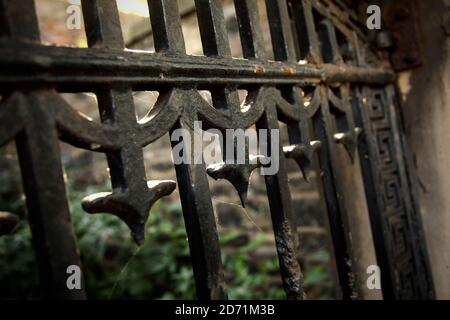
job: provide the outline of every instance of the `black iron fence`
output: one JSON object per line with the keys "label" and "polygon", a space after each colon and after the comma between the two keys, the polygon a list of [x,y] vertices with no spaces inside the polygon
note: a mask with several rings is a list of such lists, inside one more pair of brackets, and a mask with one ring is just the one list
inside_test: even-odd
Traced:
{"label": "black iron fence", "polygon": [[[41,45],[34,0],[0,1],[0,87],[3,98],[0,108],[0,146],[16,139],[32,233],[44,296],[52,298],[85,298],[84,290],[67,290],[67,265],[80,265],[76,242],[72,232],[58,141],[62,140],[74,146],[107,155],[113,191],[89,196],[82,203],[88,213],[111,213],[124,221],[130,228],[136,243],[143,242],[145,224],[152,204],[178,187],[182,203],[198,297],[202,299],[226,299],[220,249],[207,177],[207,173],[230,180],[244,201],[250,172],[257,167],[249,164],[221,166],[218,171],[208,171],[203,164],[176,164],[177,181],[146,181],[142,149],[167,133],[180,128],[193,131],[193,121],[202,120],[204,127],[222,130],[243,128],[278,129],[280,121],[288,126],[290,144],[268,152],[280,152],[279,173],[265,177],[282,280],[288,298],[303,298],[302,275],[295,251],[290,216],[303,214],[293,211],[285,162],[290,158],[297,162],[306,180],[314,162],[319,162],[322,191],[327,208],[336,264],[343,298],[358,298],[353,262],[355,257],[347,220],[347,210],[343,197],[345,184],[337,178],[339,172],[359,161],[365,190],[377,261],[381,271],[383,298],[433,298],[434,294],[414,188],[414,179],[398,119],[394,74],[384,58],[370,48],[365,33],[349,10],[337,1],[283,0],[266,0],[274,61],[268,60],[260,24],[257,0],[234,0],[244,59],[232,59],[220,0],[195,0],[204,56],[186,55],[176,0],[148,0],[156,53],[125,51],[116,2],[107,0],[83,0],[82,5],[89,49]],[[97,96],[102,123],[95,123],[79,115],[58,95],[65,92],[94,92]],[[132,93],[141,90],[159,91],[157,104],[143,121],[136,122]],[[244,112],[238,97],[239,88],[249,91]],[[341,144],[349,155],[345,161],[337,160],[335,153]],[[209,90],[212,96],[212,106],[199,94],[198,90]]]}

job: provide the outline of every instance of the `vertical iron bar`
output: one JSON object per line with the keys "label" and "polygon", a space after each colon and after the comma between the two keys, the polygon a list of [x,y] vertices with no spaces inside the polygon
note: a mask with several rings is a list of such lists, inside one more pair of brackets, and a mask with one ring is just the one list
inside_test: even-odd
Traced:
{"label": "vertical iron bar", "polygon": [[98,47],[112,49],[124,49],[124,44],[118,11],[116,2],[108,0],[82,0],[82,7],[87,39],[89,47]]}
{"label": "vertical iron bar", "polygon": [[[301,269],[296,257],[292,222],[293,210],[291,195],[289,190],[287,173],[284,155],[281,147],[277,150],[270,150],[270,143],[266,149],[270,155],[278,151],[279,157],[279,169],[276,175],[265,176],[266,186],[271,214],[283,286],[289,299],[302,299],[304,294],[303,289]],[[254,58],[265,55],[264,45],[262,41],[262,34],[258,18],[259,16],[256,1],[243,1],[235,0],[236,12],[239,20],[245,22],[240,25],[241,40],[246,34],[248,38],[242,41],[244,56]],[[258,129],[264,129],[268,130],[268,135],[267,140],[271,142],[271,130],[279,130],[276,104],[266,104],[264,114],[257,124]],[[286,46],[284,39],[289,36],[289,32],[283,36],[275,40],[274,47],[280,45],[288,51],[292,42]],[[276,11],[270,13],[269,19],[274,19],[279,22],[279,18],[287,16],[287,11],[282,14]],[[277,1],[276,4],[280,5],[282,10],[287,10],[285,3],[283,7],[283,1]],[[280,32],[279,28],[273,27],[272,32]],[[267,141],[260,140],[260,144],[267,144]],[[271,10],[279,10],[280,8],[277,6]],[[270,1],[272,6],[276,1]],[[285,27],[285,25],[278,25],[278,27]],[[278,44],[276,40],[284,42]],[[270,21],[271,25],[275,21]],[[283,57],[287,55],[283,53]],[[282,30],[288,32],[289,30]]]}
{"label": "vertical iron bar", "polygon": [[177,1],[173,0],[148,0],[150,15],[155,46],[155,50],[158,52],[167,52],[177,54],[185,54],[185,45],[181,25]]}
{"label": "vertical iron bar", "polygon": [[240,36],[244,59],[258,59],[262,60],[266,59],[266,54],[264,44],[263,35],[260,22],[260,14],[258,8],[258,0],[234,0],[235,9],[239,27]]}
{"label": "vertical iron bar", "polygon": [[[114,49],[123,49],[124,45],[117,6],[116,3],[106,0],[83,0],[82,5],[87,39],[89,47],[94,47]],[[114,89],[109,86],[101,87],[96,91],[100,111],[100,115],[103,122],[115,123],[119,127],[126,128],[132,124],[137,127],[136,119],[131,91],[124,88],[118,87]],[[113,189],[126,190],[128,186],[123,164],[125,157],[124,150],[118,150],[115,152],[109,152],[107,155]]]}
{"label": "vertical iron bar", "polygon": [[[207,56],[212,56],[231,57],[231,53],[221,1],[222,0],[195,0],[200,31],[204,54]],[[221,109],[227,109],[231,111],[231,116],[239,114],[240,103],[238,93],[234,88],[225,88],[212,88],[211,93],[214,107]]]}
{"label": "vertical iron bar", "polygon": [[279,169],[277,175],[265,175],[266,186],[275,238],[276,245],[284,289],[289,299],[303,299],[304,294],[303,289],[303,277],[301,271],[300,266],[296,257],[292,223],[293,209],[291,194],[289,189],[285,158],[280,146],[278,150],[271,150],[271,144],[267,142],[271,140],[272,130],[279,130],[277,111],[275,102],[266,103],[265,111],[262,117],[257,123],[257,129],[267,129],[267,140],[260,140],[260,143],[269,155],[273,155],[276,151],[279,155]]}
{"label": "vertical iron bar", "polygon": [[[287,174],[284,154],[281,147],[279,150],[271,150],[271,152],[279,152],[279,162],[280,168],[277,174],[273,176],[266,176],[266,186],[268,193],[274,230],[284,287],[289,298],[303,298],[303,276],[295,252],[295,244],[293,232],[295,228],[293,225],[293,209]],[[294,62],[296,60],[290,20],[286,0],[266,0],[266,6],[272,39],[275,60]],[[262,120],[258,121],[258,128],[279,129],[276,107],[276,102],[274,106],[266,106],[266,110]],[[283,93],[292,93],[293,88],[282,88]]]}
{"label": "vertical iron bar", "polygon": [[[121,85],[113,85],[100,86],[96,91],[99,109],[102,122],[112,124],[120,129],[123,142],[120,149],[107,152],[107,157],[114,194],[128,195],[126,200],[118,202],[110,197],[99,207],[89,211],[94,213],[114,211],[115,202],[128,206],[128,213],[120,213],[122,218],[131,228],[134,240],[139,244],[143,244],[145,231],[145,224],[151,205],[156,198],[149,197],[151,191],[147,182],[143,154],[140,144],[133,138],[138,126],[131,89],[127,84]],[[101,0],[83,0],[82,5],[88,43],[90,47],[114,49],[124,49],[124,44],[117,5],[115,1]]]}
{"label": "vertical iron bar", "polygon": [[199,26],[203,47],[204,54],[207,56],[212,56],[231,57],[231,52],[228,39],[226,26],[222,6],[222,0],[195,0],[197,14]]}
{"label": "vertical iron bar", "polygon": [[[223,274],[219,241],[212,202],[205,168],[204,164],[197,164],[179,164],[175,165],[180,196],[192,260],[194,276],[196,284],[197,297],[201,300],[207,300],[226,299],[227,297],[224,286]],[[180,54],[185,54],[184,41],[181,28],[181,24],[176,0],[148,0],[153,29],[155,36],[155,47],[157,52],[168,52]],[[193,90],[184,90],[186,99],[182,104],[186,112],[172,129],[171,133],[178,129],[188,130],[192,138],[195,134],[192,129],[197,116],[196,111],[196,106],[191,104],[189,97]],[[184,149],[194,151],[189,141],[183,141]],[[180,142],[172,142],[173,147]],[[193,158],[191,153],[190,158]]]}
{"label": "vertical iron bar", "polygon": [[[355,298],[355,283],[354,274],[352,270],[351,249],[351,244],[345,223],[345,207],[342,196],[339,190],[339,185],[334,171],[339,170],[338,166],[333,159],[333,153],[335,152],[334,129],[332,125],[327,94],[328,87],[321,85],[316,88],[321,99],[321,105],[319,113],[313,117],[313,126],[317,139],[322,142],[319,154],[319,165],[322,171],[321,175],[322,179],[322,186],[328,213],[329,222],[339,280],[342,290],[342,295],[343,299],[350,299]],[[320,45],[323,40],[328,41],[328,39],[319,39],[316,29],[316,24],[314,20],[313,9],[310,0],[302,0],[301,3],[295,2],[293,9],[296,22],[296,28],[299,39],[300,54],[305,55],[299,58],[311,59],[317,63],[321,63],[323,59]],[[307,37],[307,42],[301,42],[305,37]]]}
{"label": "vertical iron bar", "polygon": [[319,155],[319,161],[321,170],[322,182],[328,213],[331,234],[333,242],[340,285],[341,285],[343,299],[351,299],[355,298],[355,276],[352,270],[352,263],[350,251],[351,246],[345,224],[345,207],[343,201],[342,195],[339,190],[339,185],[334,172],[337,168],[339,164],[333,162],[332,155],[336,150],[336,144],[333,138],[333,130],[327,97],[327,88],[322,86],[318,88],[321,97],[322,105],[320,109],[320,114],[313,119],[313,124],[317,139],[322,142]]}
{"label": "vertical iron bar", "polygon": [[286,0],[266,0],[266,6],[272,40],[274,54],[275,60],[282,61],[296,62],[295,47],[291,27],[291,20],[289,14]]}
{"label": "vertical iron bar", "polygon": [[[342,165],[337,163],[334,156],[337,152],[337,143],[333,135],[338,133],[333,117],[330,112],[330,104],[328,96],[329,88],[325,86],[321,86],[322,96],[321,119],[316,119],[316,129],[327,142],[322,155],[324,160],[324,174],[325,188],[330,189],[334,189],[333,192],[326,193],[326,197],[329,198],[330,206],[336,209],[329,212],[334,215],[330,218],[332,231],[335,233],[335,237],[338,242],[335,246],[338,249],[336,253],[338,272],[343,294],[343,299],[356,299],[358,295],[356,284],[356,276],[353,265],[353,255],[346,207],[343,195],[343,188],[339,181],[335,179]],[[334,27],[327,21],[321,22],[318,37],[323,50],[316,49],[317,52],[321,52],[320,61],[332,61],[337,64],[344,64],[337,43]],[[351,131],[351,137],[353,137],[354,131],[353,119],[351,115],[351,109],[346,111],[346,119],[352,123],[347,123]],[[343,103],[346,107],[348,102],[343,85],[338,88],[342,95]],[[347,150],[352,159],[355,146],[350,142]]]}
{"label": "vertical iron bar", "polygon": [[5,0],[0,0],[0,36],[2,36],[17,40],[28,40],[40,42],[40,34],[39,27],[34,0],[13,1]]}
{"label": "vertical iron bar", "polygon": [[[86,34],[89,47],[93,47],[115,49],[124,49],[124,44],[118,11],[116,1],[112,2],[108,0],[83,0],[82,5]],[[102,122],[114,123],[119,127],[125,129],[131,125],[137,127],[132,95],[129,89],[122,87],[113,88],[108,86],[101,87],[96,91]],[[127,190],[129,180],[126,176],[124,162],[127,157],[125,149],[107,153],[107,157],[109,166],[113,189],[122,190]],[[143,157],[141,156],[135,164],[143,173]],[[134,166],[130,170],[136,170]]]}
{"label": "vertical iron bar", "polygon": [[321,61],[320,45],[317,33],[315,29],[314,17],[311,2],[310,0],[289,0],[289,2],[292,7],[292,12],[295,26],[296,34],[298,38],[298,47],[300,56],[299,58],[312,63]]}
{"label": "vertical iron bar", "polygon": [[[79,255],[73,233],[69,209],[67,200],[57,133],[51,110],[52,102],[47,99],[45,90],[20,93],[20,103],[16,106],[17,112],[22,112],[25,118],[24,129],[16,138],[17,148],[26,198],[29,219],[43,294],[44,298],[53,299],[85,299],[85,294],[83,286],[80,290],[69,290],[66,282],[68,277],[67,268],[72,265],[81,266]],[[40,35],[34,0],[14,1],[0,0],[0,34],[11,39],[40,42]]]}
{"label": "vertical iron bar", "polygon": [[33,244],[35,248],[44,298],[55,299],[85,299],[84,282],[81,289],[69,290],[66,282],[69,276],[66,272],[68,267],[74,265],[81,268],[78,250],[74,239],[64,181],[57,133],[52,110],[52,102],[43,91],[30,93],[24,98],[26,102],[19,107],[26,108],[27,123],[24,130],[16,139],[28,212],[28,217],[33,236]]}
{"label": "vertical iron bar", "polygon": [[[204,164],[197,164],[180,164],[176,165],[176,170],[178,185],[188,237],[192,261],[198,299],[203,300],[216,300],[227,299],[227,295],[225,291],[223,269],[221,259],[221,253],[213,206]],[[191,128],[194,123],[186,123],[191,120],[185,118],[178,121],[171,132],[178,129],[188,130],[192,138],[195,134]],[[184,150],[187,150],[189,142],[183,140]],[[184,106],[195,111],[195,106],[188,104]],[[194,120],[196,115],[191,113]],[[173,141],[173,148],[177,144]]]}

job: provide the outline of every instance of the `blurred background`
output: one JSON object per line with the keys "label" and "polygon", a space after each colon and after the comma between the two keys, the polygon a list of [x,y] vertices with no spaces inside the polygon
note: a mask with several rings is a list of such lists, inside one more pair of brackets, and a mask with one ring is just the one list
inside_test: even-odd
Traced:
{"label": "blurred background", "polygon": [[[138,248],[131,240],[128,228],[118,219],[110,215],[89,215],[81,210],[81,199],[87,195],[111,190],[105,155],[85,151],[60,143],[74,229],[80,250],[85,276],[87,294],[90,299],[188,299],[195,298],[194,282],[178,191],[158,202],[151,211],[144,245]],[[246,209],[241,206],[238,195],[228,182],[209,180],[220,238],[227,290],[231,299],[284,299],[278,265],[264,179],[255,173],[252,177]],[[20,223],[10,234],[0,238],[0,299],[39,298],[39,292],[36,266],[21,184],[21,177],[14,144],[0,150],[0,211],[12,213],[20,217]],[[337,297],[335,273],[329,248],[325,215],[315,181],[318,175],[314,172],[310,183],[305,182],[297,165],[289,160],[289,182],[294,205],[298,253],[304,276],[307,299],[332,299]],[[83,24],[80,30],[68,30],[66,26],[68,0],[36,0],[42,40],[45,44],[62,46],[87,47]],[[153,52],[154,48],[146,0],[117,0],[126,48]],[[144,150],[147,179],[176,179],[171,157],[170,140],[167,134]],[[193,55],[203,55],[193,0],[180,0],[179,5],[187,53]],[[100,121],[95,94],[91,93],[61,94],[73,108],[96,121]],[[224,0],[223,5],[233,58],[242,58],[237,21],[232,0]],[[134,92],[137,119],[141,118],[152,108],[158,97],[158,91]],[[262,24],[268,51],[271,52],[267,18],[263,16]],[[265,13],[264,0],[259,2],[261,13]],[[287,139],[286,129],[282,127],[282,138]],[[240,92],[241,100],[245,100],[245,92]],[[202,93],[208,99],[208,91]]]}

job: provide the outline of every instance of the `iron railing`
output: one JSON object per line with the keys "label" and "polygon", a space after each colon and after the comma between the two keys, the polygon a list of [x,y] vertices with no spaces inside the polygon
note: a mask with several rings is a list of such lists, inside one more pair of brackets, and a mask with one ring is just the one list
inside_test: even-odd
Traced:
{"label": "iron railing", "polygon": [[[178,128],[192,129],[194,120],[202,120],[205,127],[218,129],[245,128],[255,125],[259,128],[278,129],[280,121],[288,125],[290,144],[280,151],[280,171],[275,175],[265,177],[283,285],[288,298],[303,298],[302,275],[295,251],[290,217],[301,212],[293,212],[286,168],[286,158],[294,158],[307,179],[313,161],[319,160],[324,199],[326,203],[336,262],[343,298],[358,298],[352,262],[355,258],[349,233],[342,188],[346,187],[335,177],[359,155],[377,259],[380,269],[384,298],[433,298],[434,294],[407,152],[398,122],[396,96],[393,82],[395,75],[381,56],[371,50],[364,33],[348,10],[338,2],[323,0],[266,0],[274,61],[268,60],[260,24],[257,0],[234,0],[244,59],[232,59],[220,0],[195,0],[204,56],[186,55],[176,0],[148,0],[156,53],[125,51],[116,2],[108,0],[83,0],[82,5],[89,48],[66,48],[40,44],[40,33],[33,0],[0,1],[0,86],[3,99],[0,108],[0,146],[16,139],[34,244],[44,296],[52,298],[86,298],[83,290],[68,290],[66,286],[66,269],[68,265],[80,265],[76,242],[73,235],[58,142],[62,140],[76,147],[107,154],[113,191],[90,196],[83,201],[83,208],[90,213],[112,213],[129,225],[136,242],[142,243],[144,235],[144,224],[155,201],[170,193],[178,186],[186,225],[198,297],[202,299],[226,299],[220,249],[205,165],[176,164],[177,181],[146,181],[142,149],[167,133]],[[94,123],[82,117],[58,95],[64,92],[93,92],[97,95],[102,124]],[[158,102],[148,117],[137,123],[131,93],[141,90],[160,91]],[[226,176],[244,199],[251,170],[245,164],[232,167],[233,175]],[[248,90],[247,112],[241,111],[237,89]],[[349,155],[348,163],[342,163],[333,156],[341,143]],[[197,90],[209,90],[212,94],[212,106],[201,97]],[[220,170],[231,170],[225,164]]]}

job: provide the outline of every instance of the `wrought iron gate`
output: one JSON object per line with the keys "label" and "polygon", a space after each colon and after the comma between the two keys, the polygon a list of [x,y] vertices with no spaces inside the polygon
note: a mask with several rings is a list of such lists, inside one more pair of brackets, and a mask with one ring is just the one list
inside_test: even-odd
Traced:
{"label": "wrought iron gate", "polygon": [[[93,195],[84,199],[83,206],[88,213],[112,213],[129,225],[136,243],[143,242],[145,221],[155,201],[179,188],[189,242],[198,297],[202,299],[226,299],[220,250],[205,165],[176,165],[177,181],[146,181],[142,149],[166,133],[180,127],[192,130],[193,121],[201,119],[206,126],[219,129],[256,127],[277,129],[280,121],[288,125],[290,145],[270,152],[281,152],[279,173],[265,177],[283,285],[289,299],[303,298],[302,275],[293,246],[293,231],[288,217],[302,212],[293,212],[285,164],[286,158],[294,158],[307,179],[313,160],[318,159],[340,284],[344,299],[357,298],[352,262],[353,254],[342,196],[343,186],[335,174],[359,156],[377,259],[381,271],[383,295],[385,299],[434,298],[434,293],[414,188],[414,181],[397,114],[396,92],[393,83],[395,75],[381,55],[371,51],[364,33],[348,10],[339,1],[317,0],[266,0],[275,62],[268,60],[262,37],[256,0],[234,0],[244,59],[232,59],[220,0],[195,0],[204,53],[203,57],[186,55],[176,0],[148,0],[156,53],[125,51],[115,0],[82,0],[89,49],[47,46],[40,43],[40,34],[33,0],[0,1],[0,87],[3,98],[0,108],[0,147],[15,138],[19,156],[30,221],[44,295],[51,298],[86,298],[83,291],[69,291],[66,286],[66,267],[81,264],[71,226],[58,142],[62,140],[79,148],[107,154],[113,188],[112,192]],[[98,124],[83,118],[58,95],[63,92],[95,92],[103,123]],[[133,106],[132,91],[157,90],[160,94],[157,104],[145,121],[137,122]],[[226,176],[244,198],[251,169],[248,165],[229,167],[225,165],[219,170],[231,170],[233,174]],[[246,89],[249,93],[246,112],[241,111],[237,89]],[[348,163],[339,162],[333,155],[341,143],[349,155]],[[212,91],[213,107],[199,95],[198,90]],[[220,176],[220,171],[209,174]]]}

